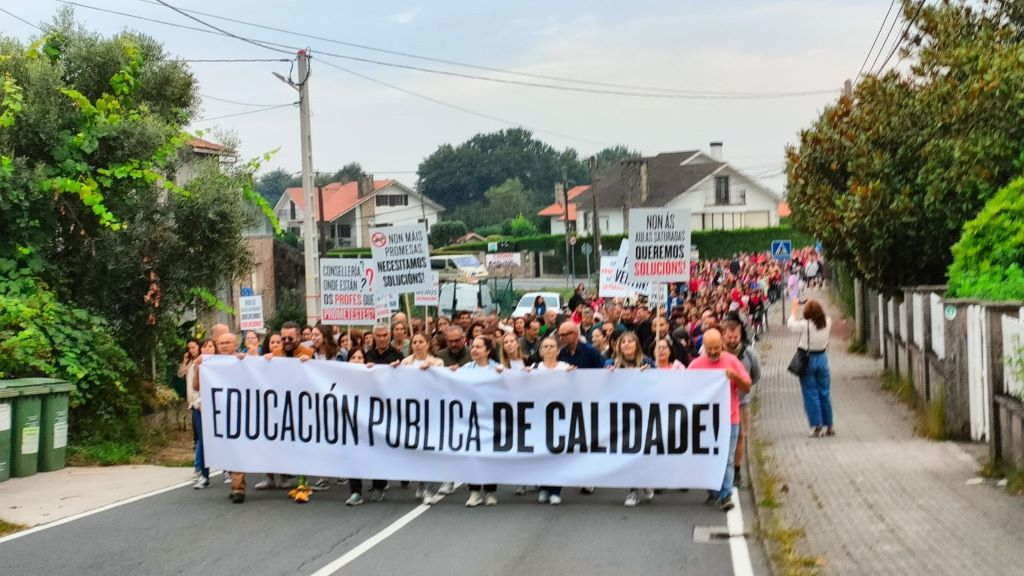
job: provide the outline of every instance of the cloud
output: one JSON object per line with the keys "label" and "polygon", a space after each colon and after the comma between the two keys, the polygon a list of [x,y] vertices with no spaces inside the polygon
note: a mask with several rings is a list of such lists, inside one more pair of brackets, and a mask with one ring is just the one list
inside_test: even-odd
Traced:
{"label": "cloud", "polygon": [[412,23],[416,20],[418,13],[418,9],[414,8],[406,9],[391,16],[389,20],[403,25]]}

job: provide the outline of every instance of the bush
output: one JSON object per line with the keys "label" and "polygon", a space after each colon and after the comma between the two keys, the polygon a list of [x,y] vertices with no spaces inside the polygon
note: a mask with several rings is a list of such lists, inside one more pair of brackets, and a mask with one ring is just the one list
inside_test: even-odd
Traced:
{"label": "bush", "polygon": [[537,234],[537,227],[530,221],[520,214],[515,218],[507,220],[502,224],[502,232],[508,236],[517,237],[525,237]]}
{"label": "bush", "polygon": [[1024,300],[1024,204],[1024,178],[1018,178],[1002,189],[988,201],[977,217],[965,224],[960,240],[953,247],[953,261],[948,271],[950,296],[991,300]]}
{"label": "bush", "polygon": [[13,261],[0,259],[0,378],[37,377],[51,377],[63,379],[75,385],[75,390],[70,396],[72,430],[76,437],[131,437],[135,435],[140,410],[138,397],[128,390],[134,365],[114,337],[114,332],[102,318],[86,310],[60,302],[52,291],[34,279],[20,276]]}
{"label": "bush", "polygon": [[446,246],[453,240],[466,234],[468,230],[464,222],[457,220],[436,222],[430,229],[430,242],[432,246]]}

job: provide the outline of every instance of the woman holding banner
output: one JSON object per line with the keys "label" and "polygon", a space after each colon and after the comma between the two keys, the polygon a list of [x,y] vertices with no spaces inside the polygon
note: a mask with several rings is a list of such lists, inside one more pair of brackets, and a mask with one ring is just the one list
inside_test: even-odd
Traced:
{"label": "woman holding banner", "polygon": [[[425,370],[434,367],[443,367],[443,361],[431,354],[430,343],[426,335],[421,332],[413,334],[410,345],[412,353],[401,361],[400,366],[414,366]],[[438,498],[433,493],[428,482],[419,482],[416,492],[416,498],[422,500],[423,504],[430,505],[437,502]]]}
{"label": "woman holding banner", "polygon": [[[365,501],[362,495],[363,479],[349,479],[350,496],[345,502],[345,506],[357,506],[362,505]],[[372,480],[370,496],[371,501],[379,502],[384,500],[384,490],[387,484],[386,480],[376,480]],[[365,365],[365,352],[361,349],[356,349],[351,352],[348,362],[354,364],[358,364]]]}
{"label": "woman holding banner", "polygon": [[525,368],[525,361],[523,357],[522,349],[514,332],[507,332],[502,335],[502,344],[500,357],[503,366],[507,369],[521,369]]}
{"label": "woman holding banner", "polygon": [[[504,367],[490,358],[492,347],[487,338],[483,336],[473,337],[470,349],[470,356],[472,360],[457,370],[482,371],[498,373],[503,371]],[[482,504],[489,506],[494,506],[498,504],[496,494],[497,484],[491,484],[483,485],[469,484],[470,494],[465,504],[466,507],[476,507]]]}
{"label": "woman holding banner", "polygon": [[[569,364],[558,360],[559,350],[558,342],[554,335],[549,335],[542,340],[539,347],[539,353],[541,360],[532,369],[537,372],[570,371],[575,368]],[[561,505],[562,499],[561,494],[562,486],[542,486],[539,491],[537,500],[539,504],[549,504],[555,506]]]}
{"label": "woman holding banner", "polygon": [[[616,354],[612,369],[637,369],[644,370],[652,366],[651,360],[642,353],[639,337],[632,331],[621,334],[616,347]],[[636,507],[641,501],[641,491],[644,501],[651,502],[654,498],[654,490],[649,488],[639,489],[631,487],[623,504],[627,507]]]}

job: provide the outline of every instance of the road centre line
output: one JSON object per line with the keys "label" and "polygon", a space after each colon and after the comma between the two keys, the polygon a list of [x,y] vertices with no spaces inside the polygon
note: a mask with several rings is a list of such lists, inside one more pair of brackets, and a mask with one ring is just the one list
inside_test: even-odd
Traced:
{"label": "road centre line", "polygon": [[734,490],[731,497],[735,507],[727,513],[727,524],[729,532],[729,544],[734,576],[754,576],[745,530],[741,502],[738,491]]}

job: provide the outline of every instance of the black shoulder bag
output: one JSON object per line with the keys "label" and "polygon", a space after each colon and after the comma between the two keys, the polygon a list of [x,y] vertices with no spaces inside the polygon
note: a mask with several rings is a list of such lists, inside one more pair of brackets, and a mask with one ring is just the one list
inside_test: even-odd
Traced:
{"label": "black shoulder bag", "polygon": [[[792,374],[798,377],[802,377],[806,372],[809,359],[809,351],[798,347],[788,366],[787,370]],[[810,345],[809,331],[810,327],[810,321],[807,321],[807,340],[808,348]]]}

